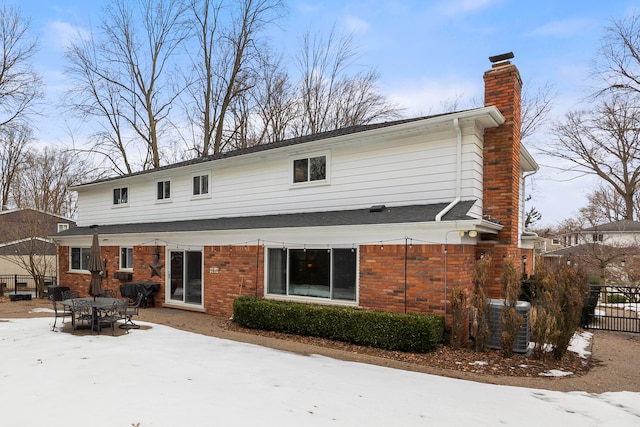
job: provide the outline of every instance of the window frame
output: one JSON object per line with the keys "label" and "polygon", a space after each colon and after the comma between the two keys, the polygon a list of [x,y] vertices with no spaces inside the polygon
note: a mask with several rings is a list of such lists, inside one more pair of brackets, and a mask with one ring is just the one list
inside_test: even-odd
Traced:
{"label": "window frame", "polygon": [[[206,172],[202,173],[194,174],[191,177],[191,197],[194,199],[207,198],[211,197],[211,185],[212,181],[210,172]],[[206,193],[202,193],[202,185],[201,178],[206,176],[207,184]],[[200,193],[195,193],[195,181],[197,177],[201,180],[198,185]]]}
{"label": "window frame", "polygon": [[[113,188],[112,195],[112,206],[115,207],[122,207],[129,206],[130,196],[129,186],[124,186],[123,187],[119,187]],[[122,190],[127,190],[125,191],[126,195],[126,201],[121,201],[123,200],[122,195]],[[116,191],[118,191],[119,195],[118,199],[116,199]]]}
{"label": "window frame", "polygon": [[[289,247],[266,247],[264,272],[265,276],[265,282],[264,292],[266,297],[277,299],[300,300],[334,304],[357,305],[359,300],[359,254],[357,248],[337,245],[332,247],[301,247],[297,246]],[[297,283],[292,284],[292,273],[293,261],[301,261],[300,253],[319,252],[329,252],[329,260],[326,266],[329,280],[328,294],[324,294],[317,284],[310,283],[307,290],[300,291],[299,286],[304,284]],[[350,276],[348,282],[352,282],[353,290],[350,284],[345,287],[339,285],[340,279],[338,275],[346,266],[354,269],[347,275]],[[349,252],[354,254],[347,264],[337,267],[335,263]],[[339,297],[340,289],[346,289],[347,297]],[[284,253],[284,258],[275,256],[277,252]],[[298,277],[305,277],[308,272],[302,272]],[[303,265],[308,265],[305,258]],[[337,251],[341,251],[342,255],[338,255]]]}
{"label": "window frame", "polygon": [[70,227],[69,228],[69,223],[57,223],[57,231],[58,233],[64,231],[68,230]]}
{"label": "window frame", "polygon": [[[289,160],[289,172],[290,186],[294,188],[326,185],[330,184],[331,162],[330,151],[324,151],[322,152],[317,152],[304,155],[291,156]],[[315,158],[319,158],[323,156],[325,160],[324,169],[324,179],[311,179],[310,173],[309,171],[311,160]],[[306,180],[302,181],[296,181],[296,161],[307,160]]]}
{"label": "window frame", "polygon": [[[119,270],[126,271],[133,271],[134,265],[133,267],[134,257],[134,248],[129,246],[121,246],[119,249]],[[126,261],[130,259],[131,263],[130,267],[129,265],[128,267],[128,262],[123,263],[123,250],[127,251],[126,255],[127,255]],[[129,256],[129,249],[130,251],[130,257]]]}
{"label": "window frame", "polygon": [[[69,271],[88,272],[88,262],[90,251],[90,247],[81,247],[69,247]],[[79,262],[78,267],[74,266],[74,257],[73,252],[78,250]],[[81,268],[84,266],[86,268]]]}
{"label": "window frame", "polygon": [[[156,181],[156,203],[164,203],[172,201],[173,190],[172,179],[164,179]],[[162,196],[160,199],[160,189],[160,185],[162,185]],[[169,194],[170,195],[166,196],[167,190],[167,183],[168,185],[168,190]]]}

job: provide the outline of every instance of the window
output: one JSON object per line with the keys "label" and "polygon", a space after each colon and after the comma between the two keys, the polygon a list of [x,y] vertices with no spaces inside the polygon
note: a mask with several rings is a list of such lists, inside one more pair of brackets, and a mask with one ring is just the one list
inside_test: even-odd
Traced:
{"label": "window", "polygon": [[593,241],[596,242],[602,242],[603,240],[603,234],[593,234],[592,237]]}
{"label": "window", "polygon": [[560,239],[558,238],[553,238],[552,241],[552,245],[560,245]]}
{"label": "window", "polygon": [[357,251],[350,249],[312,249],[274,248],[268,250],[268,286],[267,294],[320,298],[332,300],[356,301]]}
{"label": "window", "polygon": [[209,193],[209,177],[210,176],[206,175],[193,176],[193,195],[196,196],[201,195],[205,195]]}
{"label": "window", "polygon": [[325,181],[327,180],[327,157],[325,154],[320,156],[298,159],[293,159],[293,184]]}
{"label": "window", "polygon": [[70,250],[70,270],[87,270],[89,260],[90,248],[71,247]]}
{"label": "window", "polygon": [[157,182],[157,200],[167,200],[171,198],[171,182],[167,180],[168,181],[161,181]]}
{"label": "window", "polygon": [[120,250],[120,269],[133,269],[133,248],[131,247],[121,247]]}
{"label": "window", "polygon": [[116,205],[124,205],[128,204],[128,187],[125,187],[121,188],[117,188],[113,190],[113,204]]}
{"label": "window", "polygon": [[57,232],[61,232],[69,229],[69,224],[67,223],[58,223],[57,226]]}

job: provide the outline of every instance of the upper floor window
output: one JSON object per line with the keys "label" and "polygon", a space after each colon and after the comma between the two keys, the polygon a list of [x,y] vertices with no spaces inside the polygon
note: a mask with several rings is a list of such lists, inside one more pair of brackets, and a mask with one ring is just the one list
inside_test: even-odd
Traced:
{"label": "upper floor window", "polygon": [[69,229],[69,224],[67,223],[58,223],[57,226],[57,232],[59,232],[64,231]]}
{"label": "upper floor window", "polygon": [[128,204],[128,187],[124,187],[120,188],[115,188],[113,191],[113,204],[116,205],[124,205]]}
{"label": "upper floor window", "polygon": [[120,250],[120,269],[133,269],[133,248],[131,247],[121,247]]}
{"label": "upper floor window", "polygon": [[592,236],[593,241],[596,242],[602,242],[603,240],[603,234],[595,234],[595,232]]}
{"label": "upper floor window", "polygon": [[157,200],[167,200],[171,198],[171,181],[167,180],[168,181],[161,181],[157,182]]}
{"label": "upper floor window", "polygon": [[193,177],[193,196],[205,195],[209,194],[209,176],[205,174],[206,175],[198,175]]}
{"label": "upper floor window", "polygon": [[70,270],[88,270],[88,264],[89,260],[90,248],[72,247],[70,249]]}
{"label": "upper floor window", "polygon": [[327,180],[327,155],[321,155],[319,156],[312,157],[293,159],[293,184],[301,183],[318,182]]}

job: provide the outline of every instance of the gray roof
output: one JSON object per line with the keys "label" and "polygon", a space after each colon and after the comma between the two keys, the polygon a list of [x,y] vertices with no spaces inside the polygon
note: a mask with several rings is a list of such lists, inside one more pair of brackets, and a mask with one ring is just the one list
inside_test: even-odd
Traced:
{"label": "gray roof", "polygon": [[594,227],[586,228],[582,231],[605,232],[640,232],[640,222],[636,221],[628,220],[621,220],[599,225]]}
{"label": "gray roof", "polygon": [[[157,233],[174,232],[213,231],[271,228],[319,227],[323,226],[364,225],[423,222],[434,222],[436,215],[446,207],[449,203],[437,203],[439,204],[416,205],[393,207],[385,207],[377,213],[368,208],[364,209],[297,213],[258,216],[228,217],[179,221],[102,225],[98,225],[97,231],[101,234]],[[453,207],[442,219],[446,221],[459,220],[472,220],[468,213],[474,204],[475,200],[462,201]],[[89,227],[75,227],[59,233],[54,236],[70,236],[89,235],[93,233],[93,229]]]}

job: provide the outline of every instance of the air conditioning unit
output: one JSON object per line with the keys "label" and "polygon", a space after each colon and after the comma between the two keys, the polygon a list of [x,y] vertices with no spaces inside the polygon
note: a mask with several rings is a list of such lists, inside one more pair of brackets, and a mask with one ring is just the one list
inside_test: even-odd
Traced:
{"label": "air conditioning unit", "polygon": [[[489,326],[490,336],[488,342],[487,347],[493,349],[501,349],[501,335],[502,331],[501,318],[501,312],[505,303],[505,299],[489,299]],[[530,334],[530,303],[523,301],[517,301],[516,306],[516,312],[523,317],[523,322],[516,336],[513,348],[513,351],[519,353],[526,353],[528,349]]]}

